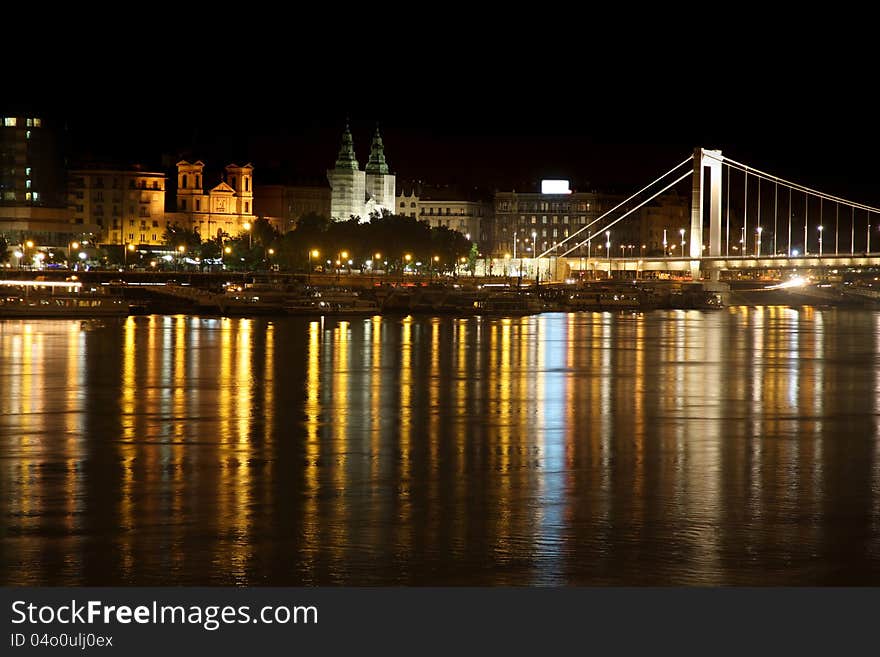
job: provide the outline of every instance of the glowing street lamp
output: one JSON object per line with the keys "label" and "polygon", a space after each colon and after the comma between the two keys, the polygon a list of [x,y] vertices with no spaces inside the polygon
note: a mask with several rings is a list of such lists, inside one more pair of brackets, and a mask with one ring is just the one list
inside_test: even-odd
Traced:
{"label": "glowing street lamp", "polygon": [[822,242],[822,238],[823,226],[819,224],[818,228],[819,252],[820,259],[822,256],[823,249]]}
{"label": "glowing street lamp", "polygon": [[612,264],[611,260],[612,256],[611,249],[611,242],[610,238],[611,232],[609,229],[606,233],[606,243],[605,245],[608,256],[608,278],[610,279],[612,276],[611,270],[612,268]]}
{"label": "glowing street lamp", "polygon": [[[756,230],[757,235],[756,246],[756,256],[760,258],[761,250],[761,239],[763,228],[759,226]],[[820,238],[820,245],[821,243],[821,236]],[[821,226],[820,229],[821,232]]]}
{"label": "glowing street lamp", "polygon": [[307,285],[311,284],[310,283],[310,277],[312,268],[311,265],[311,259],[319,257],[320,253],[317,249],[313,249],[308,251],[308,260],[307,281]]}
{"label": "glowing street lamp", "polygon": [[684,238],[685,232],[686,232],[684,228],[681,228],[679,232],[680,232],[681,242],[681,257],[684,257],[684,249],[685,243],[686,243]]}
{"label": "glowing street lamp", "polygon": [[24,253],[20,250],[15,250],[14,255],[18,260],[18,267],[20,270],[21,266],[21,261],[23,257]]}
{"label": "glowing street lamp", "polygon": [[248,232],[249,240],[249,249],[253,248],[252,247],[252,234],[251,230],[252,226],[251,223],[246,221],[242,224],[242,228],[246,231]]}

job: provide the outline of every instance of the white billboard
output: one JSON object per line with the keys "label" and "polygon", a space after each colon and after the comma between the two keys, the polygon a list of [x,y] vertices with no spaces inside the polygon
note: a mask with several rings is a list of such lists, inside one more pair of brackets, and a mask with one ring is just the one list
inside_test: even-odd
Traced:
{"label": "white billboard", "polygon": [[545,179],[541,181],[541,194],[570,194],[569,181],[567,180],[551,179]]}

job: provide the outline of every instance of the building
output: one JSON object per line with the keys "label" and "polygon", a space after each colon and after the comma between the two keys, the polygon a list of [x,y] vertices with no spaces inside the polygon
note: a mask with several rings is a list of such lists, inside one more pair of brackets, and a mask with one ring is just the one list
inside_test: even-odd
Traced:
{"label": "building", "polygon": [[352,136],[347,124],[338,156],[334,169],[327,170],[327,177],[331,190],[330,217],[335,220],[346,220],[354,216],[368,222],[371,213],[394,209],[396,178],[390,171],[384,155],[384,145],[378,127],[373,136],[370,155],[365,170],[361,170],[355,155]]}
{"label": "building", "polygon": [[686,201],[673,192],[659,197],[609,229],[610,235],[606,235],[605,226],[626,211],[627,207],[623,207],[611,217],[588,228],[596,219],[625,200],[624,196],[596,191],[546,194],[537,192],[520,193],[514,192],[496,192],[495,198],[494,223],[491,231],[491,243],[483,248],[498,258],[508,254],[514,257],[531,257],[534,248],[540,255],[572,235],[578,234],[561,249],[559,255],[568,252],[570,258],[599,257],[607,252],[607,244],[611,242],[612,254],[629,257],[647,255],[661,255],[663,251],[662,241],[665,229],[670,244],[676,241],[679,229],[688,225],[689,207]]}
{"label": "building", "polygon": [[108,168],[83,168],[69,171],[68,204],[73,223],[77,226],[93,226],[98,235],[98,242],[106,244],[159,245],[163,243],[163,234],[168,223],[165,209],[166,193],[166,177],[165,173],[145,171],[136,166],[128,169]]}
{"label": "building", "polygon": [[32,240],[45,245],[64,245],[76,232],[77,228],[71,225],[71,218],[64,199],[63,188],[64,174],[57,146],[57,136],[50,123],[39,116],[0,116],[0,231],[10,243]]}
{"label": "building", "polygon": [[258,216],[267,218],[282,233],[292,230],[303,216],[310,214],[314,214],[325,217],[331,217],[331,191],[329,187],[314,185],[278,185],[257,185],[254,190],[254,204],[255,212]]}
{"label": "building", "polygon": [[481,245],[488,239],[486,231],[491,228],[493,208],[491,198],[475,189],[463,190],[455,187],[415,184],[402,189],[396,200],[396,214],[416,218],[427,223],[432,227],[444,226],[461,233]]}
{"label": "building", "polygon": [[193,163],[184,160],[177,163],[178,176],[177,183],[176,212],[171,216],[172,220],[199,233],[203,239],[212,239],[221,235],[235,236],[246,230],[245,224],[253,223],[256,217],[254,212],[253,167],[250,163],[240,166],[232,163],[224,168],[224,180],[205,193],[203,183],[205,163],[199,160]]}

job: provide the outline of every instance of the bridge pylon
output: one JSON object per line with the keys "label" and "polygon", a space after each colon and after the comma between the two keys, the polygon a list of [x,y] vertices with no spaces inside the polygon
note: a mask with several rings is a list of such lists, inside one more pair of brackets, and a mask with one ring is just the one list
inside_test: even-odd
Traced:
{"label": "bridge pylon", "polygon": [[[701,279],[701,260],[704,255],[721,256],[721,187],[722,155],[720,150],[711,150],[698,147],[694,153],[694,162],[690,240],[691,275],[694,281]],[[708,181],[709,187],[709,234],[708,255],[703,250],[703,226],[705,194],[704,189]],[[713,271],[713,275],[718,275],[718,271]]]}

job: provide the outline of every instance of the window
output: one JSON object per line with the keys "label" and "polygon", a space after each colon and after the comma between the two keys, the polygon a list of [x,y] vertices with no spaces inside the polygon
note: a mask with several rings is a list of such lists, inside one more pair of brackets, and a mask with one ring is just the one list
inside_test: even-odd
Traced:
{"label": "window", "polygon": [[545,224],[547,223],[547,217],[546,215],[542,215],[542,223]]}
{"label": "window", "polygon": [[27,178],[26,183],[26,189],[30,189],[32,184],[31,180]]}
{"label": "window", "polygon": [[145,239],[145,235],[146,234],[142,233],[140,235],[140,242],[142,243],[146,241]]}
{"label": "window", "polygon": [[26,176],[31,176],[32,167],[27,167],[26,166],[25,171]]}
{"label": "window", "polygon": [[35,118],[33,119],[34,123],[34,127],[41,127],[41,119],[39,118]]}
{"label": "window", "polygon": [[558,233],[557,232],[558,229],[554,227],[553,230],[553,236],[554,238],[557,237]]}
{"label": "window", "polygon": [[532,224],[536,224],[536,216],[531,216],[531,222]]}
{"label": "window", "polygon": [[236,180],[235,176],[231,176],[230,179],[230,183],[229,183],[231,187],[235,188]]}
{"label": "window", "polygon": [[415,202],[411,202],[410,208],[414,208],[416,207],[416,203]]}
{"label": "window", "polygon": [[200,211],[200,201],[201,200],[197,199],[195,201],[195,209],[196,211]]}
{"label": "window", "polygon": [[186,211],[186,199],[181,199],[180,204],[180,208],[182,211]]}
{"label": "window", "polygon": [[244,212],[246,213],[244,214],[249,214],[249,202],[245,202],[244,206],[245,206]]}
{"label": "window", "polygon": [[152,234],[151,242],[152,240],[153,242],[157,241],[157,234]]}
{"label": "window", "polygon": [[200,175],[196,175],[196,187],[199,188],[201,187],[201,180]]}
{"label": "window", "polygon": [[39,192],[33,192],[33,199],[34,201],[38,201],[39,199]]}
{"label": "window", "polygon": [[119,214],[119,210],[118,206],[114,205],[112,211],[113,215],[117,215]]}
{"label": "window", "polygon": [[245,191],[249,191],[249,178],[247,177],[244,178],[245,186]]}
{"label": "window", "polygon": [[133,241],[134,239],[134,233],[129,233],[128,236],[129,241]]}
{"label": "window", "polygon": [[159,185],[158,181],[154,181],[153,184],[153,189],[159,190]]}
{"label": "window", "polygon": [[132,219],[130,219],[129,222],[129,226],[132,227],[135,225],[135,221]]}
{"label": "window", "polygon": [[75,194],[75,198],[78,199],[83,199],[84,197],[84,193],[81,191],[77,191]]}
{"label": "window", "polygon": [[82,205],[76,205],[75,207],[75,211],[79,213],[82,213],[84,210],[84,206]]}
{"label": "window", "polygon": [[403,200],[400,204],[401,209],[402,208],[406,207],[405,201],[404,203]]}
{"label": "window", "polygon": [[157,227],[159,226],[159,222],[157,220],[153,220],[152,223],[152,227]]}
{"label": "window", "polygon": [[97,201],[103,201],[103,193],[101,192],[96,192],[94,196],[94,200]]}
{"label": "window", "polygon": [[149,208],[143,205],[140,209],[140,216],[143,217],[148,217],[149,215]]}
{"label": "window", "polygon": [[182,183],[181,187],[183,188],[187,188],[188,184],[188,178],[186,174],[185,173],[182,177]]}
{"label": "window", "polygon": [[16,127],[17,120],[14,118],[6,117],[8,118],[4,118],[4,126],[7,127]]}

